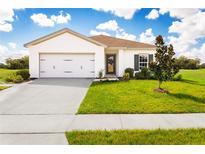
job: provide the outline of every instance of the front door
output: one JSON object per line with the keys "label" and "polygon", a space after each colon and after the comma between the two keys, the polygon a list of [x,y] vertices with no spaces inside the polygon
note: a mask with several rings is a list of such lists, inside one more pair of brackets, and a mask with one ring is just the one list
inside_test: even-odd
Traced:
{"label": "front door", "polygon": [[116,55],[114,54],[107,54],[106,57],[106,73],[109,74],[115,74],[116,72]]}

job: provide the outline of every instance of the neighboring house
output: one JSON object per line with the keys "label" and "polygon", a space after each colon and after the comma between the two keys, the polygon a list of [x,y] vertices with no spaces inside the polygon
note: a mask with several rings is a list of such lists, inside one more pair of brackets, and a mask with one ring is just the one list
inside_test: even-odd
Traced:
{"label": "neighboring house", "polygon": [[89,37],[84,36],[69,29],[65,28],[51,34],[35,40],[24,45],[29,49],[29,67],[31,78],[58,77],[63,77],[67,78],[71,77],[76,78],[91,78],[98,77],[100,71],[104,70],[104,75],[115,75],[119,77],[123,75],[125,69],[129,67],[135,69],[133,70],[138,71],[142,68],[148,66],[148,62],[153,60],[155,51],[155,46],[150,44],[143,43],[122,39],[102,35]]}

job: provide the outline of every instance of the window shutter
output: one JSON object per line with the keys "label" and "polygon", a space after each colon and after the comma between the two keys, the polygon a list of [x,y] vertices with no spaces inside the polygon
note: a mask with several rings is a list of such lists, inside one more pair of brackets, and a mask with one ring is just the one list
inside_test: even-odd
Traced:
{"label": "window shutter", "polygon": [[149,62],[153,61],[153,54],[149,54]]}
{"label": "window shutter", "polygon": [[139,55],[134,55],[134,69],[135,71],[139,71]]}

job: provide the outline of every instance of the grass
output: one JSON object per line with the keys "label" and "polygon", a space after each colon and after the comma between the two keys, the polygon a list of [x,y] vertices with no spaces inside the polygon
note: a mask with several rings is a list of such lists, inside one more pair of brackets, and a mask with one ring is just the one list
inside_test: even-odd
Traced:
{"label": "grass", "polygon": [[6,79],[8,76],[9,75],[16,72],[17,71],[19,70],[4,69],[0,69],[0,85],[2,83],[6,83]]}
{"label": "grass", "polygon": [[0,86],[0,91],[5,89],[9,88],[9,86]]}
{"label": "grass", "polygon": [[183,78],[183,81],[188,83],[192,83],[200,85],[205,85],[205,69],[199,69],[197,70],[182,70],[177,74],[181,74]]}
{"label": "grass", "polygon": [[205,129],[171,129],[169,130],[158,129],[154,130],[121,130],[105,131],[107,130],[102,131],[98,130],[94,131],[78,131],[66,132],[66,136],[69,143],[69,144],[80,145],[204,145],[205,143]]}
{"label": "grass", "polygon": [[152,90],[157,87],[157,81],[153,80],[132,80],[124,82],[93,83],[89,89],[86,96],[83,101],[78,111],[79,114],[109,113],[194,113],[205,112],[205,69],[199,70],[183,70],[178,73],[182,75],[183,81],[164,82],[162,86],[170,91],[169,95],[155,92]]}

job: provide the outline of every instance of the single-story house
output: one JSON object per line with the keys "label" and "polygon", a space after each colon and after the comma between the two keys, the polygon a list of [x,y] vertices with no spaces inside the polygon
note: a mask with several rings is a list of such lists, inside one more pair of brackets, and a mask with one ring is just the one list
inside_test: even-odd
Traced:
{"label": "single-story house", "polygon": [[124,70],[127,68],[132,68],[136,71],[138,71],[142,68],[148,66],[149,61],[155,60],[153,55],[156,49],[154,45],[127,40],[103,35],[88,37],[73,31],[67,28],[60,30],[53,33],[37,39],[26,44],[24,46],[29,49],[29,69],[31,78],[71,78],[94,78],[99,76],[99,72],[102,71],[104,75],[114,75],[118,77],[123,76]]}

